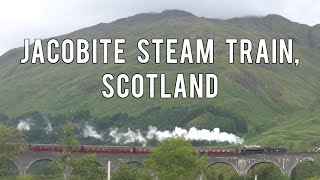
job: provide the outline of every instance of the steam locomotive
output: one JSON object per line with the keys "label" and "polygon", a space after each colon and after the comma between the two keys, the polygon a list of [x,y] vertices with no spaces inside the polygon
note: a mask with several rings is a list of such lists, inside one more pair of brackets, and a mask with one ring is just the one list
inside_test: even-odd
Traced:
{"label": "steam locomotive", "polygon": [[282,148],[263,147],[257,146],[253,146],[255,147],[245,147],[240,150],[239,154],[260,154],[265,153],[263,154],[270,153],[286,153],[287,151],[286,149]]}
{"label": "steam locomotive", "polygon": [[[222,148],[202,147],[197,147],[199,154],[216,155],[223,155],[246,154],[251,154],[274,153],[286,153],[286,149],[282,148],[260,147],[245,147],[241,149],[237,148]],[[74,152],[91,153],[106,153],[127,154],[131,153],[138,154],[147,154],[151,152],[152,147],[130,146],[98,146],[82,145],[80,146],[76,146],[72,147],[72,151]],[[47,151],[62,152],[64,149],[64,147],[59,145],[39,144],[29,144],[27,148],[30,151]]]}

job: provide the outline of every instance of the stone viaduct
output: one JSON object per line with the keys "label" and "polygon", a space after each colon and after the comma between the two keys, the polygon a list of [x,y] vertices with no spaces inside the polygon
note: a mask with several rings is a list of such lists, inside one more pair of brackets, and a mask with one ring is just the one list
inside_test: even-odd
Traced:
{"label": "stone viaduct", "polygon": [[[273,164],[279,168],[283,174],[290,176],[292,171],[295,166],[301,162],[306,161],[313,161],[320,157],[320,153],[286,153],[284,154],[262,154],[244,155],[240,154],[234,155],[212,155],[208,156],[208,167],[217,163],[223,163],[231,165],[236,171],[240,175],[245,175],[251,168],[257,164],[262,163],[269,163]],[[57,161],[61,152],[32,151],[28,151],[20,155],[15,159],[11,161],[16,165],[20,175],[25,175],[29,167],[34,163],[38,161],[44,160]],[[116,170],[117,164],[122,161],[122,162],[133,163],[138,163],[143,164],[143,161],[147,158],[148,154],[122,154],[120,153],[114,154],[98,153],[97,156],[97,162],[107,168],[108,166],[108,162],[111,162],[110,168],[111,172]],[[62,172],[66,180],[70,177],[72,170],[71,168],[66,168],[65,172]],[[83,153],[76,153],[77,157],[83,155]]]}

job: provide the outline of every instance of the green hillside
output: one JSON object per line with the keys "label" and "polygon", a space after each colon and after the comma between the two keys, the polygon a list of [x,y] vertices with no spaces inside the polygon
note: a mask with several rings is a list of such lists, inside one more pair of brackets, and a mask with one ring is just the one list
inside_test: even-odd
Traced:
{"label": "green hillside", "polygon": [[[23,57],[23,49],[21,48],[11,50],[0,57],[0,111],[14,117],[30,111],[50,112],[54,114],[70,111],[89,110],[93,116],[98,117],[124,112],[134,116],[144,112],[153,107],[170,107],[176,105],[186,105],[190,107],[196,107],[208,104],[231,111],[245,118],[249,125],[249,133],[243,135],[248,143],[288,145],[291,141],[300,144],[313,140],[320,135],[320,26],[318,25],[312,27],[292,22],[285,18],[277,15],[270,15],[263,17],[248,17],[225,20],[212,19],[195,16],[187,12],[173,10],[155,14],[140,14],[108,23],[103,23],[57,37],[57,40],[83,38],[87,39],[98,38],[126,38],[125,52],[124,56],[127,60],[126,65],[104,64],[68,65],[60,63],[55,65],[47,63],[43,65],[19,64],[19,60]],[[146,98],[136,99],[132,97],[124,99],[117,98],[107,99],[102,97],[101,92],[104,88],[101,82],[101,77],[106,73],[118,74],[123,73],[131,74],[138,73],[166,73],[168,89],[173,89],[176,73],[215,73],[219,78],[219,96],[213,99],[161,99],[157,97],[153,99]],[[152,63],[143,65],[137,63],[136,56],[140,54],[136,47],[136,42],[142,38],[176,38],[180,39],[189,38],[193,40],[199,38],[215,38],[215,63],[211,65],[204,64],[200,65],[193,64],[177,65],[156,64]],[[300,64],[297,68],[293,65],[241,64],[228,64],[228,47],[224,43],[225,38],[247,38],[252,40],[256,50],[258,39],[263,38],[270,40],[276,38],[292,38],[294,42],[294,56],[300,58]],[[195,124],[203,118],[196,117],[188,124]],[[99,51],[98,57],[102,58],[103,54]],[[144,90],[148,94],[148,87]],[[177,52],[181,49],[179,45]],[[288,141],[283,143],[282,139]],[[149,52],[153,52],[151,47]]]}
{"label": "green hillside", "polygon": [[[301,147],[305,145],[307,141],[305,140],[319,143],[320,137],[319,129],[320,125],[320,108],[317,108],[317,110],[305,110],[298,114],[293,117],[287,121],[276,126],[261,134],[261,135],[249,140],[249,142],[265,145],[272,144],[280,146],[295,147]],[[279,141],[280,138],[283,141]]]}

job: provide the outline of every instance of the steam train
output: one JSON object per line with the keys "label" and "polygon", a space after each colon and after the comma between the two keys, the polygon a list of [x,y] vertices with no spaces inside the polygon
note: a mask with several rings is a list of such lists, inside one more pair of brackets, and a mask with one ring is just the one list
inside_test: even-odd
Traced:
{"label": "steam train", "polygon": [[286,153],[287,151],[286,149],[282,148],[263,147],[257,146],[253,146],[255,147],[245,147],[241,149],[240,148],[239,154],[254,154],[271,153]]}
{"label": "steam train", "polygon": [[[215,155],[215,154],[219,155],[223,155],[246,154],[252,154],[273,153],[286,153],[286,149],[282,148],[260,147],[245,147],[241,149],[237,148],[222,148],[202,147],[197,147],[199,154]],[[82,145],[80,146],[76,146],[72,147],[72,151],[74,152],[91,153],[112,153],[123,154],[123,153],[127,154],[131,153],[138,154],[147,154],[151,152],[152,147],[130,146],[98,146]],[[27,148],[30,151],[47,151],[62,152],[64,149],[64,147],[59,145],[43,144],[29,144]]]}

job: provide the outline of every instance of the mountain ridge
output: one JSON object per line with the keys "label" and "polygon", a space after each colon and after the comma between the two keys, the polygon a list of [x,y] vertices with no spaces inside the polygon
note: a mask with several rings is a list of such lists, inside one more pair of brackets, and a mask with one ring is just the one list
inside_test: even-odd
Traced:
{"label": "mountain ridge", "polygon": [[[90,26],[86,27],[60,35],[54,36],[48,38],[44,38],[44,39],[48,39],[53,38],[64,36],[84,30],[87,30],[92,28],[96,28],[100,27],[105,28],[106,25],[117,23],[130,20],[133,19],[139,19],[139,17],[143,17],[143,18],[151,16],[158,17],[173,17],[177,18],[186,17],[192,17],[203,18],[220,22],[234,22],[234,21],[251,19],[252,20],[261,19],[274,18],[281,19],[285,21],[298,24],[303,26],[307,26],[311,28],[313,28],[317,30],[320,29],[320,24],[317,24],[312,26],[296,22],[294,22],[288,19],[283,16],[276,14],[270,14],[263,16],[259,16],[251,15],[240,17],[236,17],[227,19],[213,18],[203,17],[197,16],[189,12],[183,10],[173,9],[171,10],[165,10],[159,13],[152,12],[146,13],[141,13],[123,18],[118,19],[107,23],[103,22]],[[0,61],[2,60],[1,56],[5,55],[9,52],[13,50],[22,48],[22,45],[21,47],[17,47],[9,50],[4,53],[4,54],[0,56]]]}
{"label": "mountain ridge", "polygon": [[[196,107],[205,104],[217,106],[239,114],[247,120],[249,124],[248,138],[253,137],[273,129],[278,125],[286,127],[286,123],[308,110],[314,108],[319,109],[320,90],[320,34],[317,26],[309,26],[296,23],[277,15],[269,15],[264,17],[236,18],[229,20],[221,20],[199,17],[184,11],[171,10],[160,13],[140,14],[108,23],[102,23],[59,36],[55,37],[59,40],[66,38],[74,39],[79,38],[91,39],[96,38],[126,38],[127,42],[125,58],[127,59],[127,64],[121,66],[112,64],[104,65],[79,65],[73,64],[67,65],[60,63],[53,65],[47,63],[43,65],[19,64],[19,60],[23,54],[23,48],[17,48],[9,51],[0,57],[0,110],[13,118],[30,111],[39,111],[57,113],[65,112],[71,110],[90,110],[92,114],[99,117],[124,112],[133,115],[144,112],[151,107],[192,106]],[[101,81],[102,75],[107,72],[116,74],[123,72],[129,74],[139,73],[162,72],[167,74],[169,87],[174,86],[173,80],[178,70],[185,74],[197,72],[206,73],[215,73],[219,78],[219,96],[214,99],[180,99],[164,100],[159,98],[151,99],[146,98],[138,99],[132,98],[122,99],[118,98],[104,99],[101,95],[102,86]],[[163,64],[155,65],[151,63],[143,66],[135,62],[135,58],[139,53],[136,48],[136,41],[141,37],[149,39],[174,37],[178,39],[189,38],[193,41],[197,38],[215,38],[215,65],[167,65]],[[249,38],[255,43],[261,38],[265,38],[269,41],[273,38],[292,38],[294,42],[294,55],[302,60],[297,68],[289,65],[255,64],[231,65],[227,63],[228,53],[224,42],[224,38]],[[204,114],[192,120],[189,124],[202,124],[212,121],[211,116]],[[101,51],[98,51],[98,57],[102,57]],[[177,47],[177,52],[181,52],[181,47]],[[258,48],[254,45],[254,51]],[[149,89],[145,89],[146,94]]]}

